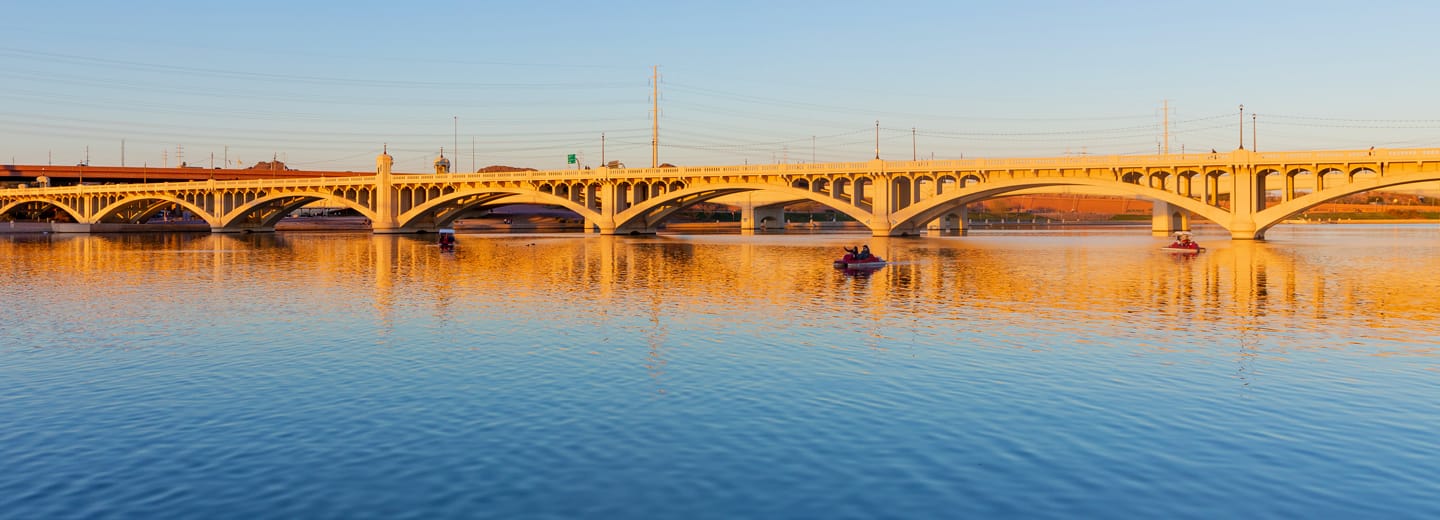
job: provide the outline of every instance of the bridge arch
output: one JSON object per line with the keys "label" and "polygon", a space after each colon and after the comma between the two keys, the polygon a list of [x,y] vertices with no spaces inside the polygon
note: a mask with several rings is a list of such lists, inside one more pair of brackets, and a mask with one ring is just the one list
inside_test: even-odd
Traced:
{"label": "bridge arch", "polygon": [[165,194],[149,193],[122,198],[98,210],[91,218],[92,223],[103,223],[117,220],[127,223],[142,223],[169,205],[173,204],[184,208],[202,219],[213,227],[217,223],[214,215],[210,211],[181,198]]}
{"label": "bridge arch", "polygon": [[59,211],[64,213],[76,222],[85,222],[84,217],[82,213],[75,208],[59,200],[35,197],[33,198],[22,198],[0,206],[0,216],[8,214],[24,205],[29,204],[37,203],[54,208]]}
{"label": "bridge arch", "polygon": [[990,183],[960,190],[954,193],[925,200],[915,205],[892,214],[892,224],[887,231],[890,235],[917,235],[927,223],[972,203],[1001,196],[1007,193],[1029,189],[1068,186],[1077,186],[1095,188],[1104,191],[1164,202],[1188,211],[1229,229],[1229,213],[1185,196],[1128,182],[1086,177],[1058,177],[1054,178],[1031,178]]}
{"label": "bridge arch", "polygon": [[[472,210],[486,206],[516,204],[532,204],[554,206],[559,206],[575,212],[587,221],[603,222],[603,215],[572,200],[568,197],[546,192],[543,186],[536,189],[512,188],[496,188],[492,187],[457,190],[442,197],[427,201],[398,216],[397,222],[402,229],[419,229],[425,227],[446,227]],[[565,192],[570,190],[559,190]]]}
{"label": "bridge arch", "polygon": [[761,192],[778,195],[782,200],[768,205],[782,205],[805,201],[815,202],[845,214],[861,222],[868,222],[873,218],[869,211],[824,193],[783,185],[763,183],[715,183],[693,185],[684,189],[670,192],[635,205],[615,215],[613,231],[620,233],[634,232],[639,233],[653,232],[656,226],[675,213],[693,205],[728,195],[747,192]]}
{"label": "bridge arch", "polygon": [[1221,169],[1210,169],[1205,172],[1204,177],[1204,187],[1203,191],[1204,197],[1204,203],[1208,206],[1229,210],[1231,204],[1231,200],[1229,193],[1221,193],[1220,187],[1227,178],[1233,184],[1234,175],[1230,171]]}
{"label": "bridge arch", "polygon": [[1192,169],[1189,169],[1176,172],[1176,193],[1187,198],[1197,198],[1194,194],[1194,182],[1197,176],[1201,176],[1200,172]]}
{"label": "bridge arch", "polygon": [[1357,179],[1365,179],[1374,177],[1380,175],[1376,170],[1367,166],[1362,166],[1351,169],[1348,173],[1347,182],[1352,183],[1357,182]]}
{"label": "bridge arch", "polygon": [[1165,171],[1158,171],[1148,174],[1148,185],[1150,188],[1162,190],[1167,190],[1171,174]]}
{"label": "bridge arch", "polygon": [[237,206],[225,214],[217,217],[211,223],[213,231],[270,231],[283,218],[302,206],[318,201],[336,204],[356,211],[372,222],[376,221],[376,212],[371,209],[345,197],[337,196],[328,192],[305,190],[279,191],[262,195]]}
{"label": "bridge arch", "polygon": [[[1322,204],[1353,194],[1402,185],[1440,180],[1440,172],[1432,172],[1370,178],[1347,184],[1316,191],[1271,207],[1256,213],[1254,217],[1257,228],[1257,238],[1270,228]],[[1366,168],[1359,168],[1354,171],[1366,170]]]}

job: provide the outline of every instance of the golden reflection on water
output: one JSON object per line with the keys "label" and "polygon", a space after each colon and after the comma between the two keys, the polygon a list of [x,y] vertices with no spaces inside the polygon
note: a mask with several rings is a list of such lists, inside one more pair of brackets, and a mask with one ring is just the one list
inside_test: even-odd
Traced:
{"label": "golden reflection on water", "polygon": [[[1365,245],[1209,241],[1209,251],[1196,255],[1171,255],[1155,251],[1159,238],[1128,236],[985,236],[894,239],[848,236],[667,236],[638,238],[576,235],[463,236],[457,254],[443,254],[425,237],[356,234],[284,233],[247,235],[56,235],[0,238],[7,279],[27,278],[90,298],[175,298],[221,305],[254,290],[333,307],[333,312],[356,312],[356,305],[367,305],[386,331],[395,328],[399,307],[415,307],[446,322],[480,304],[521,314],[540,307],[581,320],[605,320],[608,315],[644,316],[651,325],[644,333],[650,352],[646,367],[657,381],[664,376],[668,316],[685,315],[689,321],[722,325],[765,320],[796,327],[841,313],[872,335],[875,348],[891,344],[881,323],[912,322],[915,326],[982,330],[988,325],[1052,320],[1116,334],[1189,333],[1218,327],[1238,336],[1241,357],[1253,357],[1256,337],[1329,327],[1341,336],[1351,329],[1410,348],[1378,354],[1433,355],[1440,282],[1430,275],[1440,267],[1434,240],[1422,248],[1381,240]],[[828,266],[842,246],[863,242],[894,263],[871,273],[846,274]],[[1347,347],[1296,340],[1294,349]]]}

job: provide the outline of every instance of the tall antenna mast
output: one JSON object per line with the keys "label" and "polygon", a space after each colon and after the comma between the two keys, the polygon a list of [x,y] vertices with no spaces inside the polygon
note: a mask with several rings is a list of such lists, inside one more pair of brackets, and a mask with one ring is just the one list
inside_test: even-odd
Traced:
{"label": "tall antenna mast", "polygon": [[1163,143],[1163,154],[1168,155],[1170,152],[1168,114],[1169,111],[1168,106],[1168,100],[1163,100],[1162,111]]}
{"label": "tall antenna mast", "polygon": [[652,67],[652,118],[652,168],[658,167],[658,69],[658,64]]}

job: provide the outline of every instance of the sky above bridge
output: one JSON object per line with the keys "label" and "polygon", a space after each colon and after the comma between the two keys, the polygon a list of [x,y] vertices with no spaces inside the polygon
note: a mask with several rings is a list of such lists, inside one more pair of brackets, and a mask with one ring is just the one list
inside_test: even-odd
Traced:
{"label": "sky above bridge", "polygon": [[616,159],[631,167],[650,166],[651,65],[660,65],[660,161],[683,165],[870,160],[875,153],[878,120],[880,155],[886,159],[1039,156],[1074,154],[1156,154],[1162,147],[1163,105],[1168,99],[1171,152],[1231,151],[1242,141],[1238,105],[1245,104],[1243,142],[1261,151],[1440,146],[1440,72],[1434,70],[1440,2],[887,2],[734,0],[693,6],[690,2],[169,2],[11,2],[5,8],[5,39],[0,44],[0,162],[78,164],[110,164],[162,165],[246,166],[275,157],[298,169],[373,170],[375,155],[387,145],[399,171],[425,171],[443,146],[460,171],[496,164],[550,169],[567,167],[567,155],[576,153],[584,166]]}

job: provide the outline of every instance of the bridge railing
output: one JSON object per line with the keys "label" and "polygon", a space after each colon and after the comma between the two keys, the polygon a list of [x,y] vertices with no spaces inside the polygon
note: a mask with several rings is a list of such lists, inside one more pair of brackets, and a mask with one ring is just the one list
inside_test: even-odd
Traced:
{"label": "bridge railing", "polygon": [[[884,172],[977,172],[1001,170],[1096,168],[1150,168],[1227,167],[1239,164],[1272,165],[1326,163],[1370,163],[1424,161],[1440,161],[1440,148],[1412,148],[1408,149],[1381,149],[1257,152],[1238,150],[1229,152],[1139,155],[1089,155],[1023,158],[984,158],[918,161],[881,161],[646,168],[601,168],[590,170],[561,170],[436,174],[394,174],[394,182],[471,182],[553,180],[582,182],[611,180],[648,181],[702,178],[726,175],[861,174]],[[351,175],[345,176],[122,184],[32,188],[0,189],[4,196],[47,196],[73,194],[82,189],[86,193],[127,193],[205,189],[212,185],[222,189],[268,189],[290,187],[373,186],[375,175]]]}

